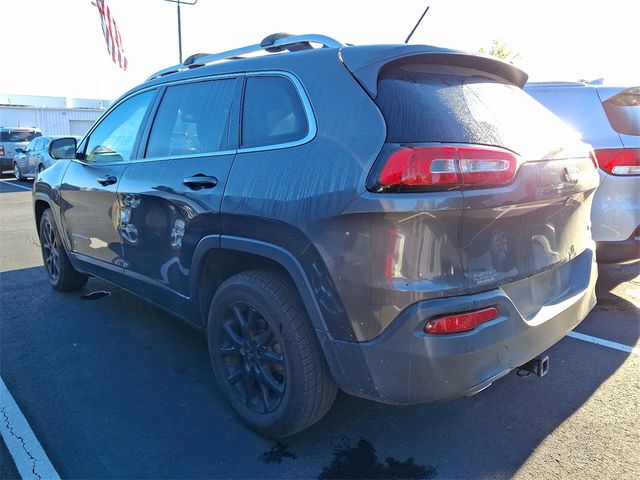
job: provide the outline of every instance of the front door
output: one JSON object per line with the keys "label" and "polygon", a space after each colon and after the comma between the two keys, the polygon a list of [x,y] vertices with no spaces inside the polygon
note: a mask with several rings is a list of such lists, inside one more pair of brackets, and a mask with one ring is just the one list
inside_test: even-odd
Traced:
{"label": "front door", "polygon": [[178,313],[185,299],[190,297],[189,278],[191,263],[196,246],[203,236],[220,234],[219,214],[225,185],[235,155],[239,83],[236,78],[200,80],[166,87],[148,135],[144,158],[130,165],[126,171],[118,189],[121,201],[120,232],[122,240],[128,288]]}
{"label": "front door", "polygon": [[130,161],[135,158],[141,135],[142,127],[156,93],[155,91],[147,91],[128,98],[120,103],[103,117],[95,128],[80,146],[77,160],[71,161],[59,190],[60,196],[62,219],[70,250],[76,259],[81,262],[84,270],[90,273],[95,273],[108,279],[122,273],[123,263],[122,246],[118,229],[120,214],[117,193],[118,185]]}

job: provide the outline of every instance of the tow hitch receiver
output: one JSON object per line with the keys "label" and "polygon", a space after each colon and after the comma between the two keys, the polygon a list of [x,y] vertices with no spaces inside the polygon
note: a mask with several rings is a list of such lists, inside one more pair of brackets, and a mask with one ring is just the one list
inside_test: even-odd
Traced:
{"label": "tow hitch receiver", "polygon": [[531,374],[535,374],[539,377],[543,377],[547,374],[549,366],[549,356],[539,356],[520,366],[517,370],[517,374],[520,376],[527,376]]}

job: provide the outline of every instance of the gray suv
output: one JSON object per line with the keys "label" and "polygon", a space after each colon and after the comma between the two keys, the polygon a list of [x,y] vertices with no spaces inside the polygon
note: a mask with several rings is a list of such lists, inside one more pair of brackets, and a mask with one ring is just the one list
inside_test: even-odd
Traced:
{"label": "gray suv", "polygon": [[0,174],[5,170],[10,168],[13,169],[13,160],[17,152],[16,149],[24,149],[34,139],[42,135],[40,129],[34,127],[30,128],[18,127],[0,127]]}
{"label": "gray suv", "polygon": [[102,117],[78,146],[73,138],[53,140],[49,153],[59,159],[34,182],[34,211],[49,281],[58,291],[82,287],[90,275],[105,279],[168,311],[207,335],[214,376],[231,406],[250,427],[269,437],[286,437],[307,428],[329,411],[338,388],[353,395],[400,406],[476,394],[519,366],[542,375],[549,363],[539,355],[573,329],[595,305],[596,262],[589,227],[590,205],[599,179],[592,150],[550,113],[521,90],[527,75],[508,63],[451,50],[419,45],[347,46],[324,36],[275,34],[258,44],[219,54],[198,54],[157,74],[124,95]]}

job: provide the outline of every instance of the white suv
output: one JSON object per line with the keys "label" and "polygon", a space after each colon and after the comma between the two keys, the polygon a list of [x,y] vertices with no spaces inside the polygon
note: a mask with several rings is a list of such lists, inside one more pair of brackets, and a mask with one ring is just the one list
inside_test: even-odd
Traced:
{"label": "white suv", "polygon": [[597,82],[590,83],[570,82],[527,83],[524,90],[583,135],[584,141],[593,145],[599,163],[601,182],[594,198],[592,212],[592,234],[598,245],[599,260],[622,260],[640,258],[640,87],[621,87],[605,86]]}

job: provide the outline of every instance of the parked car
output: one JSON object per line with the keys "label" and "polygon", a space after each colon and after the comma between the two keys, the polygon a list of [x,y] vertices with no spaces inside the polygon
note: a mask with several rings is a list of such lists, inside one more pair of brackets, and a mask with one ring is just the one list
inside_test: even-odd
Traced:
{"label": "parked car", "polygon": [[[19,182],[28,178],[34,178],[44,170],[52,165],[55,161],[49,154],[48,149],[50,142],[55,139],[65,137],[59,136],[40,136],[31,141],[25,148],[16,148],[16,154],[14,158],[13,165],[14,175]],[[82,137],[73,137],[78,141]]]}
{"label": "parked car", "polygon": [[8,169],[13,167],[13,159],[16,153],[16,148],[25,148],[33,139],[42,135],[41,131],[36,128],[6,127],[0,127],[0,173]]}
{"label": "parked car", "polygon": [[592,235],[598,246],[598,257],[602,260],[613,261],[640,258],[640,87],[617,87],[578,82],[544,82],[525,84],[525,91],[581,133],[584,141],[593,145],[600,168],[600,186],[594,197],[592,213]]}
{"label": "parked car", "polygon": [[[598,178],[592,151],[563,123],[522,91],[527,74],[500,60],[422,45],[347,46],[327,37],[271,35],[256,45],[218,54],[200,54],[158,73],[117,100],[76,147],[75,138],[53,140],[49,152],[59,160],[34,181],[34,211],[49,281],[56,290],[81,288],[89,275],[99,276],[166,310],[206,334],[212,366],[220,388],[241,419],[266,437],[285,437],[309,427],[329,411],[338,387],[350,394],[390,404],[415,404],[476,394],[518,366],[544,375],[549,360],[540,355],[579,323],[595,304],[594,287],[597,271],[588,218]],[[236,58],[257,51],[264,55]]]}

